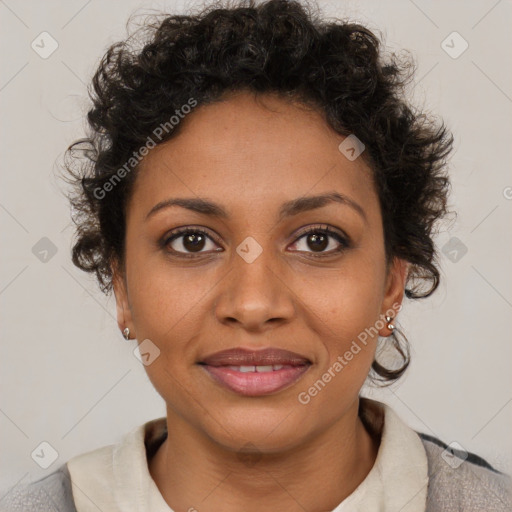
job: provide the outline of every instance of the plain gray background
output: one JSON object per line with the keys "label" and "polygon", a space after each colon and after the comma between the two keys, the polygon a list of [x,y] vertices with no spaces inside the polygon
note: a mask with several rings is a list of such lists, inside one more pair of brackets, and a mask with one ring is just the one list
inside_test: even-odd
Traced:
{"label": "plain gray background", "polygon": [[[0,424],[1,430],[0,489],[45,476],[74,455],[118,441],[124,433],[147,420],[165,415],[164,403],[147,379],[144,369],[134,355],[136,341],[125,343],[116,325],[114,300],[101,295],[93,279],[72,266],[70,252],[73,231],[56,166],[68,144],[83,135],[83,116],[87,109],[86,85],[109,44],[125,37],[125,21],[137,9],[140,14],[152,9],[183,12],[183,2],[101,1],[30,1],[0,0],[1,49],[0,106],[2,111],[0,214],[2,237],[0,299],[2,323]],[[407,301],[398,319],[412,346],[412,364],[405,377],[390,388],[381,391],[365,390],[366,395],[388,402],[410,426],[485,457],[500,470],[512,472],[512,391],[511,380],[512,236],[511,115],[512,111],[511,42],[512,3],[508,1],[345,1],[319,1],[326,14],[359,21],[380,32],[389,49],[410,49],[418,65],[412,93],[414,102],[443,117],[456,136],[455,150],[450,166],[453,188],[450,206],[460,214],[454,225],[446,224],[437,238],[443,282],[434,296],[423,301]],[[30,455],[47,441],[59,455],[48,469],[40,468]],[[51,40],[40,33],[47,31],[59,46],[46,60],[30,46],[33,41],[49,50]]]}

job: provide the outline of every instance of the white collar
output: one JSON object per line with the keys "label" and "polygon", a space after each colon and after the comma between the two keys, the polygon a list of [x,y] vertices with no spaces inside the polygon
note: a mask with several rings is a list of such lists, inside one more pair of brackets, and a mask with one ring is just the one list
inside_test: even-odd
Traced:
{"label": "white collar", "polygon": [[428,462],[426,452],[422,442],[417,433],[404,423],[394,411],[386,404],[366,398],[361,398],[361,405],[360,414],[363,413],[363,420],[370,430],[381,432],[381,440],[376,460],[371,470],[361,484],[331,512],[424,512],[426,508],[428,477]]}
{"label": "white collar", "polygon": [[[112,512],[173,512],[160,493],[148,470],[146,447],[158,446],[166,432],[165,418],[158,418],[141,425],[124,435],[120,443],[103,447],[71,458],[67,464],[71,476],[73,495],[77,512],[96,512],[100,510]],[[360,414],[368,429],[382,434],[376,461],[364,481],[331,512],[397,512],[425,512],[428,478],[428,462],[423,444],[418,434],[404,423],[387,404],[366,398],[360,398]]]}

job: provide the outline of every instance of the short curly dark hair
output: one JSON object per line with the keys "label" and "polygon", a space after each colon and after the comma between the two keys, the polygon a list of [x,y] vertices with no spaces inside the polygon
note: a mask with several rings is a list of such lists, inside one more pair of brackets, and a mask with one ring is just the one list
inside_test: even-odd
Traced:
{"label": "short curly dark hair", "polygon": [[[124,266],[125,217],[127,201],[137,174],[137,164],[113,184],[114,179],[160,125],[168,120],[193,98],[199,106],[214,102],[233,92],[272,93],[316,108],[334,130],[343,135],[355,134],[365,145],[364,157],[372,169],[381,205],[387,263],[397,256],[411,263],[405,293],[411,299],[429,297],[438,286],[440,276],[434,239],[436,222],[446,215],[450,184],[444,168],[454,140],[445,125],[414,109],[405,99],[405,86],[413,74],[413,63],[394,54],[384,56],[378,38],[366,27],[350,22],[322,20],[317,7],[304,2],[273,0],[258,3],[252,0],[221,3],[211,4],[194,15],[168,15],[150,22],[125,40],[112,45],[105,54],[92,80],[93,91],[89,91],[93,104],[87,116],[90,127],[88,137],[74,142],[66,152],[65,168],[72,191],[69,195],[77,238],[72,249],[72,262],[83,271],[95,273],[102,292],[112,291],[113,263]],[[382,383],[392,382],[404,373],[410,361],[407,339],[402,345],[394,333],[392,342],[404,361],[400,368],[388,369],[374,360],[372,368]],[[174,129],[169,129],[157,142],[162,143],[179,133],[184,123],[178,123]],[[145,41],[134,44],[142,33]]]}

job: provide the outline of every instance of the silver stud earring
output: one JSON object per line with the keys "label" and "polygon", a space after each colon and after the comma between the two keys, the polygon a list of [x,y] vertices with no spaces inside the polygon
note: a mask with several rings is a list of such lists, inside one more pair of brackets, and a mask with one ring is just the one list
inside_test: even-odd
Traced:
{"label": "silver stud earring", "polygon": [[130,332],[130,330],[127,326],[123,331],[123,335],[125,339],[126,340],[130,340],[130,336],[129,338]]}
{"label": "silver stud earring", "polygon": [[391,322],[393,319],[392,317],[388,316],[385,317],[387,324],[387,328],[392,331],[396,328],[395,327]]}

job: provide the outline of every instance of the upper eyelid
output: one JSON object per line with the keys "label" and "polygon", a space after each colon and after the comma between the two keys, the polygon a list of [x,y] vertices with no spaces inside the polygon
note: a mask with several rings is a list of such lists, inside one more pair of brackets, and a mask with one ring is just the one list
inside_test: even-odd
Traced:
{"label": "upper eyelid", "polygon": [[218,243],[215,235],[211,235],[210,230],[201,226],[192,226],[190,227],[176,228],[176,230],[173,230],[164,235],[163,240],[164,243],[168,243],[172,239],[177,239],[185,235],[190,232],[194,233],[199,232],[203,234],[208,237],[216,243]]}
{"label": "upper eyelid", "polygon": [[[321,224],[317,225],[308,225],[298,229],[292,242],[293,243],[302,238],[310,232],[312,231],[327,232],[327,236],[333,237],[337,235],[348,243],[350,239],[346,233],[338,228],[335,228],[326,224]],[[164,245],[181,237],[190,232],[200,232],[217,244],[220,244],[216,239],[216,235],[211,236],[209,228],[201,226],[192,226],[194,225],[181,228],[176,228],[176,231],[163,236],[163,241]]]}

